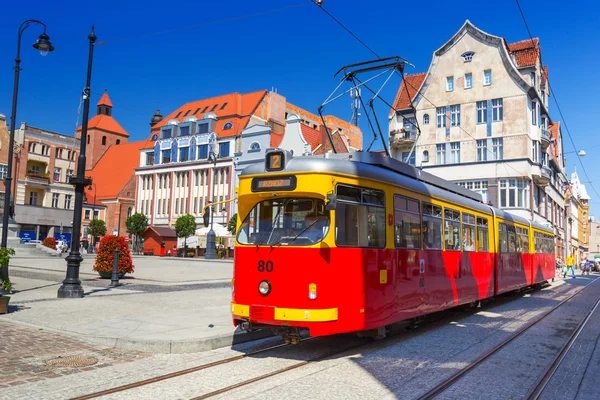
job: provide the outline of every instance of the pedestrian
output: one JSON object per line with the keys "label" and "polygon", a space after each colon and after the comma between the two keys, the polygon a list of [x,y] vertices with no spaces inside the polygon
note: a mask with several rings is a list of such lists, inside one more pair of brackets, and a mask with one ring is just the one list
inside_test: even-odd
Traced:
{"label": "pedestrian", "polygon": [[563,278],[566,278],[566,276],[570,268],[572,274],[572,278],[575,278],[574,263],[574,256],[572,255],[568,255],[566,261],[566,267],[563,274]]}
{"label": "pedestrian", "polygon": [[160,249],[160,257],[164,257],[165,253],[165,243],[163,242],[161,242]]}

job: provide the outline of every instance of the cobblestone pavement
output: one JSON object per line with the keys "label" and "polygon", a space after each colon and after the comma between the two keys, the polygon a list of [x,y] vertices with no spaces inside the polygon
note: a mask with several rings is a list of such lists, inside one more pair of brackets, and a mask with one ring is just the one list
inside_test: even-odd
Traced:
{"label": "cobblestone pavement", "polygon": [[[112,365],[126,363],[151,356],[150,354],[134,351],[128,351],[98,347],[94,347],[86,343],[73,338],[37,329],[10,323],[0,322],[0,335],[1,339],[0,352],[0,392],[8,387],[46,380],[85,371],[97,370]],[[97,359],[96,364],[78,368],[58,368],[47,365],[47,361],[60,356],[88,356]]]}

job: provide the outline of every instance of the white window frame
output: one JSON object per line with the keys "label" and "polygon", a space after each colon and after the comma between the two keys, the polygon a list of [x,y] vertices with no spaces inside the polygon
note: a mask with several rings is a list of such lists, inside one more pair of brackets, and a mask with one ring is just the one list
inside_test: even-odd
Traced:
{"label": "white window frame", "polygon": [[422,162],[429,162],[429,152],[428,150],[424,150],[423,153],[423,158]]}
{"label": "white window frame", "polygon": [[477,149],[477,161],[487,161],[487,146],[488,140],[486,139],[481,139],[476,141]]}
{"label": "white window frame", "polygon": [[[487,101],[477,101],[476,103],[477,117],[477,124],[483,124],[487,123]],[[482,113],[481,116],[483,118],[480,118],[480,113]]]}
{"label": "white window frame", "polygon": [[494,159],[497,160],[503,160],[503,138],[492,138],[492,152],[494,155]]}
{"label": "white window frame", "polygon": [[30,191],[29,201],[29,205],[32,205],[37,206],[38,198],[38,192],[32,191],[31,193]]}
{"label": "white window frame", "polygon": [[423,115],[423,123],[424,125],[428,125],[430,121],[429,114],[428,115],[427,113]]}
{"label": "white window frame", "polygon": [[447,160],[446,155],[446,145],[447,144],[443,143],[441,144],[437,144],[436,147],[436,155],[437,155],[436,159],[436,163],[439,165],[445,165]]}
{"label": "white window frame", "polygon": [[503,100],[504,99],[501,98],[497,99],[492,99],[492,121],[496,122],[504,120],[503,119]]}
{"label": "white window frame", "polygon": [[460,105],[452,105],[451,107],[450,105],[451,115],[451,126],[460,126]]}
{"label": "white window frame", "polygon": [[529,209],[529,200],[530,184],[528,180],[524,179],[519,179],[512,178],[508,179],[502,179],[499,181],[498,190],[500,208],[507,209],[517,208],[522,209]]}
{"label": "white window frame", "polygon": [[488,86],[492,84],[493,79],[492,78],[492,73],[491,69],[487,69],[489,70],[484,70],[483,84],[484,86]]}
{"label": "white window frame", "polygon": [[467,73],[465,74],[464,87],[465,89],[469,89],[472,88],[472,73]]}
{"label": "white window frame", "polygon": [[452,76],[448,76],[450,77],[447,77],[446,87],[446,91],[449,92],[454,91],[454,77]]}
{"label": "white window frame", "polygon": [[446,126],[446,118],[445,107],[440,107],[436,109],[437,121],[437,128],[445,128]]}
{"label": "white window frame", "polygon": [[65,195],[65,209],[70,209],[71,207],[72,195]]}
{"label": "white window frame", "polygon": [[56,193],[53,193],[52,196],[52,208],[58,208],[58,206],[60,198],[60,194]]}
{"label": "white window frame", "polygon": [[456,164],[460,163],[460,142],[451,142],[450,145],[450,163],[452,164]]}
{"label": "white window frame", "polygon": [[8,165],[6,164],[0,164],[0,180],[5,180],[8,175]]}

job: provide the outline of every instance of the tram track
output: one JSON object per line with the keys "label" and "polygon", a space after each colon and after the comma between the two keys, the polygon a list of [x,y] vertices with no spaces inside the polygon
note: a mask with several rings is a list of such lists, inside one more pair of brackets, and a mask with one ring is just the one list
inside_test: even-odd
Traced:
{"label": "tram track", "polygon": [[[457,372],[435,386],[417,399],[420,400],[428,400],[436,398],[462,379],[462,378],[482,364],[500,351],[504,349],[511,343],[542,321],[555,311],[581,293],[588,287],[600,279],[596,278],[560,302],[549,310],[533,318],[507,338]],[[534,400],[539,398],[544,389],[548,384],[564,358],[596,309],[600,306],[600,297],[590,309],[584,318],[575,329],[567,342],[552,362],[538,379],[525,398]]]}

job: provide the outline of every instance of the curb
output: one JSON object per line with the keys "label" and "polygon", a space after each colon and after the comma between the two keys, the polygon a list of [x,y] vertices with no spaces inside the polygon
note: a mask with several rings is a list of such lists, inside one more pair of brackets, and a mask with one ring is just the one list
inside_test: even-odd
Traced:
{"label": "curb", "polygon": [[100,337],[78,336],[92,342],[114,348],[118,348],[148,352],[154,353],[171,354],[193,353],[207,351],[225,347],[233,346],[274,336],[271,331],[263,330],[258,330],[250,332],[245,332],[237,330],[232,334],[224,334],[196,340],[168,341],[151,341],[122,338],[106,338]]}

